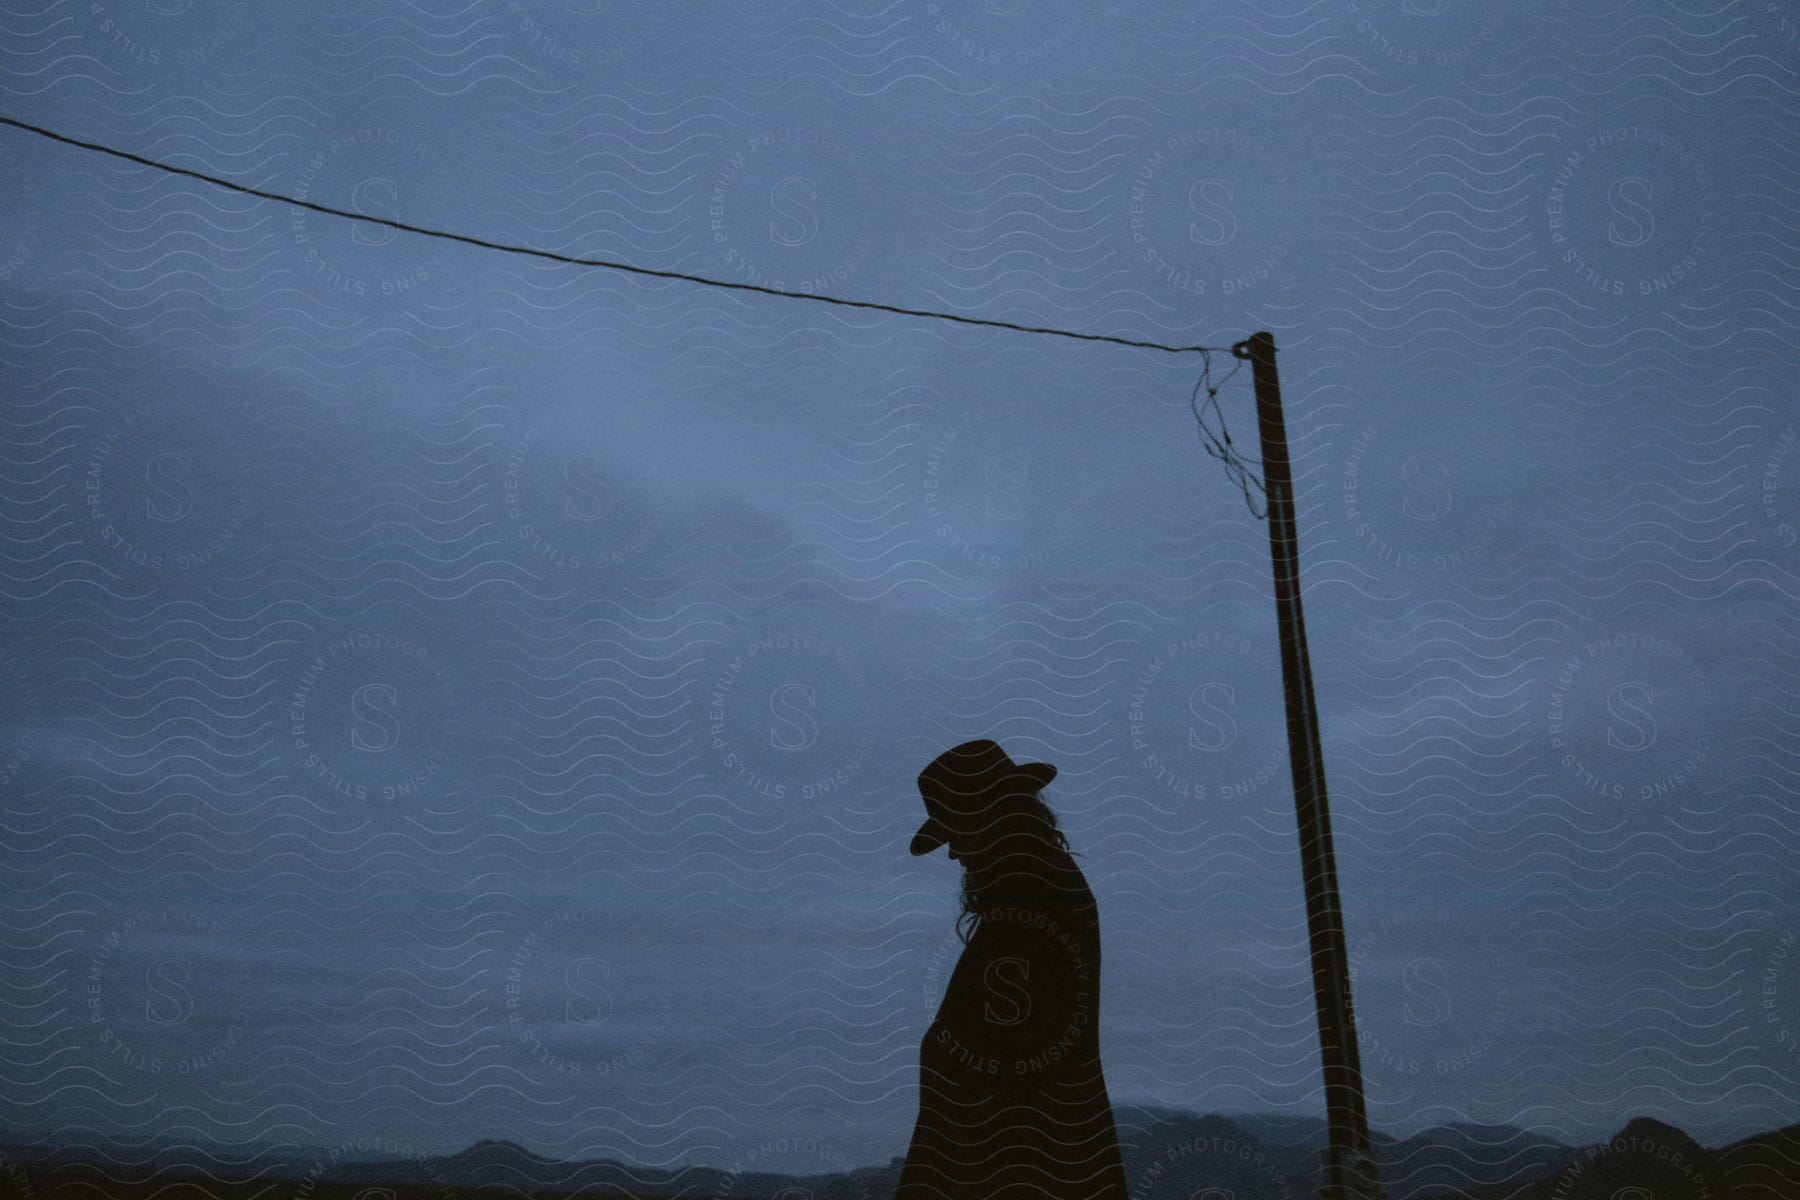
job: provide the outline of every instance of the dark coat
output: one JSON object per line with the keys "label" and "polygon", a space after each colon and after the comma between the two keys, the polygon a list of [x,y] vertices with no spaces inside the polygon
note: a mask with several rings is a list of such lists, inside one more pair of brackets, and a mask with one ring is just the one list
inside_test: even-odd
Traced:
{"label": "dark coat", "polygon": [[1127,1187],[1099,1052],[1100,948],[1097,906],[1082,874],[1066,851],[1054,850],[1035,858],[1029,872],[1010,872],[1005,890],[983,896],[981,920],[949,980],[944,1000],[921,1045],[919,1112],[895,1200],[1127,1200]]}

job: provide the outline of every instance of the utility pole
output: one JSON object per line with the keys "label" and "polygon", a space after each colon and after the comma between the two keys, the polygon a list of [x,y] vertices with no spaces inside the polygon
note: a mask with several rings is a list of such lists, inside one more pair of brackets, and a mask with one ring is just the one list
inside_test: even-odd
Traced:
{"label": "utility pole", "polygon": [[1230,347],[1234,357],[1252,362],[1280,638],[1289,749],[1298,823],[1330,1137],[1319,1200],[1386,1200],[1371,1153],[1356,1037],[1349,971],[1330,829],[1325,775],[1301,600],[1299,552],[1288,449],[1272,334],[1262,331]]}

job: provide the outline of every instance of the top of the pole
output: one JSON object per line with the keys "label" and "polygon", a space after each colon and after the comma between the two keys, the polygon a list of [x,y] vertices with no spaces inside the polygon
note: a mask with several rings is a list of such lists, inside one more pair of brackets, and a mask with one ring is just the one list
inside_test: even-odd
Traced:
{"label": "top of the pole", "polygon": [[1268,351],[1272,355],[1274,348],[1274,342],[1272,334],[1266,331],[1259,331],[1249,338],[1234,344],[1229,348],[1234,357],[1241,360],[1250,359],[1253,355],[1252,344],[1260,339],[1266,343]]}

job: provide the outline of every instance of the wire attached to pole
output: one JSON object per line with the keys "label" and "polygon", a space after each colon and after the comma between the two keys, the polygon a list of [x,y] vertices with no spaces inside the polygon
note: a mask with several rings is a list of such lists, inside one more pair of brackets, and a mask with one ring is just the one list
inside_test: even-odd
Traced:
{"label": "wire attached to pole", "polygon": [[[1266,500],[1267,494],[1262,479],[1262,464],[1239,454],[1233,446],[1223,413],[1216,401],[1217,392],[1243,367],[1241,361],[1216,385],[1211,382],[1211,353],[1203,350],[1203,373],[1190,398],[1190,405],[1205,440],[1204,448],[1208,454],[1221,460],[1229,473],[1239,484],[1251,513],[1259,521],[1267,518],[1267,508],[1259,512],[1250,494],[1250,488],[1254,487]],[[1207,391],[1209,404],[1218,415],[1223,442],[1214,435],[1197,403],[1198,395],[1203,387]]]}
{"label": "wire attached to pole", "polygon": [[618,261],[583,258],[535,248],[495,242],[454,232],[434,229],[335,208],[270,191],[250,187],[97,143],[76,139],[36,125],[0,115],[0,123],[65,144],[194,179],[240,193],[369,224],[381,225],[405,232],[574,265],[596,267],[714,287],[989,327],[1174,353],[1206,353],[1223,347],[1182,346],[1000,321],[780,289],[716,279],[685,272],[648,268]]}
{"label": "wire attached to pole", "polygon": [[[1201,353],[1204,362],[1203,373],[1189,402],[1211,455],[1221,459],[1239,484],[1254,516],[1263,520],[1267,512],[1258,512],[1249,490],[1252,485],[1262,493],[1261,463],[1252,463],[1236,453],[1216,398],[1218,390],[1237,373],[1237,367],[1216,386],[1211,383],[1211,353],[1227,348],[1201,345],[1179,346],[909,308],[714,279],[685,272],[654,269],[616,261],[584,258],[522,246],[512,245],[344,210],[241,184],[93,142],[78,139],[26,122],[0,115],[0,123],[61,143],[241,193],[359,222],[386,226],[400,231],[579,266],[597,267],[721,288],[986,327],[1174,353]],[[1214,436],[1195,400],[1203,387],[1219,420],[1224,442]],[[1229,349],[1240,358],[1243,342]]]}

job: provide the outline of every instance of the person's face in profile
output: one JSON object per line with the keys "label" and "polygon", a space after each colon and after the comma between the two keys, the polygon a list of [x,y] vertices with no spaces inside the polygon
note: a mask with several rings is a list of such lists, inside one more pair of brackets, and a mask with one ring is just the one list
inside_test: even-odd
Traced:
{"label": "person's face in profile", "polygon": [[949,859],[954,862],[963,860],[970,851],[970,842],[969,833],[955,817],[948,815],[942,818],[947,834],[946,846]]}
{"label": "person's face in profile", "polygon": [[971,807],[974,811],[960,816],[961,809],[951,809],[943,819],[947,835],[946,843],[948,856],[952,861],[961,863],[965,869],[979,871],[991,857],[997,841],[1017,823],[1008,819],[997,806],[998,794],[988,794],[978,799]]}
{"label": "person's face in profile", "polygon": [[978,854],[977,836],[964,818],[959,816],[959,809],[946,802],[941,795],[932,795],[928,810],[934,812],[945,829],[947,854],[951,861],[963,863],[967,868],[969,857]]}

